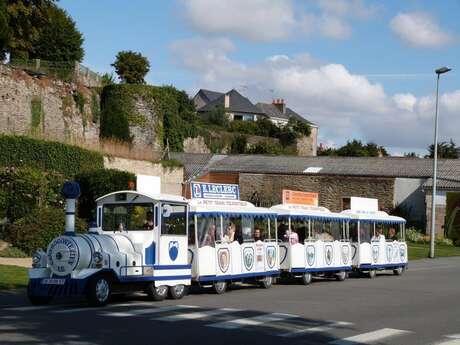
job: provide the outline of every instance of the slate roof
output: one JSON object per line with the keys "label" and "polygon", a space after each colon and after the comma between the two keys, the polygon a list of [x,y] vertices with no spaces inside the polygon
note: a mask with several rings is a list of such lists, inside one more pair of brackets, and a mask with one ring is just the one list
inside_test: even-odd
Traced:
{"label": "slate roof", "polygon": [[207,102],[210,102],[218,98],[224,94],[224,93],[208,90],[204,89],[200,89],[199,92],[200,93],[207,99]]}
{"label": "slate roof", "polygon": [[[430,189],[432,185],[432,159],[397,157],[329,157],[325,156],[311,157],[285,156],[259,155],[235,155],[213,154],[171,153],[171,158],[179,160],[184,165],[185,173],[184,181],[188,182],[209,172],[228,172],[251,173],[282,174],[353,176],[417,178],[428,179],[424,184],[424,188]],[[460,159],[439,159],[438,164],[438,189],[460,190]]]}
{"label": "slate roof", "polygon": [[259,108],[253,105],[249,99],[243,96],[236,90],[232,89],[232,90],[226,93],[227,94],[222,94],[218,97],[204,106],[199,109],[200,112],[205,111],[211,111],[218,107],[224,107],[225,103],[225,95],[229,95],[230,99],[230,102],[228,110],[231,112],[247,113],[252,114],[262,114]]}
{"label": "slate roof", "polygon": [[315,124],[307,120],[303,117],[291,109],[292,108],[286,107],[286,108],[285,114],[281,111],[274,105],[270,103],[264,103],[260,102],[255,105],[261,110],[261,111],[269,117],[274,118],[278,118],[282,119],[289,120],[290,117],[293,117],[299,120],[307,123],[312,126],[316,126]]}

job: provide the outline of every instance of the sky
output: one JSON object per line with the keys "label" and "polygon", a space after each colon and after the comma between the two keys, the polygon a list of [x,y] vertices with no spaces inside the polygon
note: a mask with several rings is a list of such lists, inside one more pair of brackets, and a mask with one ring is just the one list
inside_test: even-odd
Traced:
{"label": "sky", "polygon": [[256,103],[282,98],[290,108],[319,126],[319,144],[338,147],[355,138],[367,142],[372,141],[387,148],[394,156],[409,152],[425,153],[429,144],[433,142],[436,82],[435,68],[447,65],[454,70],[441,76],[439,104],[439,141],[453,140],[460,145],[460,23],[460,0],[432,1],[410,0],[401,1],[331,0],[173,0],[169,1],[133,0],[129,2],[118,0],[60,0],[59,5],[67,10],[84,36],[85,57],[83,64],[98,72],[111,72],[116,53],[125,49],[140,52],[149,59],[151,67],[146,79],[150,85],[173,85],[188,92],[191,97],[201,88],[224,92],[235,89]]}

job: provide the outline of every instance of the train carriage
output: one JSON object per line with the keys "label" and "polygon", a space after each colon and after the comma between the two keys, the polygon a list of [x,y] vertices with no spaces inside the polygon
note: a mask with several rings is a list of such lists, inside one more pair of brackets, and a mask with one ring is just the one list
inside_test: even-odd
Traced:
{"label": "train carriage", "polygon": [[266,208],[256,207],[247,201],[233,200],[193,199],[190,203],[190,226],[189,249],[193,280],[201,285],[212,285],[217,293],[222,293],[226,290],[228,283],[236,281],[258,281],[265,289],[272,285],[273,277],[279,274],[278,248],[275,227],[276,213]]}
{"label": "train carriage", "polygon": [[295,277],[300,277],[305,285],[310,284],[313,276],[324,276],[328,277],[335,276],[339,281],[347,278],[347,272],[351,270],[351,246],[348,238],[347,224],[348,216],[330,212],[327,208],[311,205],[289,204],[281,204],[270,208],[278,214],[278,237],[280,241],[280,268],[283,273]]}
{"label": "train carriage", "polygon": [[400,217],[389,215],[386,212],[378,210],[378,203],[377,199],[361,198],[351,197],[351,208],[340,213],[350,218],[349,223],[349,231],[352,242],[352,258],[354,270],[368,274],[371,278],[375,277],[377,271],[382,270],[393,270],[394,274],[401,275],[407,267],[408,261],[407,252],[407,245],[405,242],[405,226],[406,220]]}

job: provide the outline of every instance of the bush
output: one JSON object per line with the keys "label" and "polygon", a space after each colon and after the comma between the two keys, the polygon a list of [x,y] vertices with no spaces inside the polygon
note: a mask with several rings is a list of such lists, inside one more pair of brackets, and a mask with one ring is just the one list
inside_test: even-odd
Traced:
{"label": "bush", "polygon": [[235,120],[230,122],[229,126],[229,130],[232,132],[242,133],[252,135],[258,135],[259,131],[257,124],[258,123],[251,121]]}
{"label": "bush", "polygon": [[213,110],[212,110],[205,114],[205,119],[211,124],[212,124],[226,128],[229,126],[229,121],[224,108],[222,107],[217,107]]}
{"label": "bush", "polygon": [[120,51],[116,57],[116,61],[110,66],[113,66],[120,79],[123,83],[134,84],[145,84],[144,77],[149,72],[150,66],[148,59],[140,54],[132,51]]}
{"label": "bush", "polygon": [[[13,244],[13,245],[27,254],[31,255],[39,248],[46,250],[49,243],[58,236],[63,234],[65,229],[65,211],[61,208],[37,208],[24,217],[16,221],[7,227],[7,240]],[[82,232],[86,230],[86,223],[80,219],[76,218],[76,232]]]}
{"label": "bush", "polygon": [[46,173],[35,168],[29,167],[23,167],[17,168],[10,167],[0,170],[0,217],[7,217],[10,222],[12,222],[27,215],[34,209],[38,207],[58,207],[62,205],[63,201],[60,192],[64,179],[62,175],[51,172]]}
{"label": "bush", "polygon": [[21,250],[15,247],[8,247],[0,251],[0,257],[17,258],[24,258],[28,256],[28,255]]}
{"label": "bush", "polygon": [[248,153],[255,154],[270,154],[279,155],[283,153],[283,148],[279,144],[271,142],[272,141],[266,140],[258,143],[252,146],[248,151]]}
{"label": "bush", "polygon": [[100,153],[61,143],[30,138],[23,136],[0,135],[0,166],[29,166],[48,171],[55,171],[69,177],[80,172],[99,168],[103,168],[103,157]]}
{"label": "bush", "polygon": [[423,240],[425,236],[422,232],[422,231],[412,227],[405,229],[406,239],[407,241],[415,243],[419,243],[419,242],[423,241]]}
{"label": "bush", "polygon": [[247,140],[247,138],[243,135],[237,135],[239,136],[235,136],[232,141],[231,144],[230,150],[232,154],[242,154],[246,152]]}
{"label": "bush", "polygon": [[135,181],[135,175],[131,173],[117,170],[107,169],[101,169],[82,173],[75,176],[75,180],[80,184],[81,194],[79,199],[78,216],[83,219],[90,221],[94,219],[94,213],[96,205],[95,199],[109,193],[116,191],[128,189],[128,181]]}

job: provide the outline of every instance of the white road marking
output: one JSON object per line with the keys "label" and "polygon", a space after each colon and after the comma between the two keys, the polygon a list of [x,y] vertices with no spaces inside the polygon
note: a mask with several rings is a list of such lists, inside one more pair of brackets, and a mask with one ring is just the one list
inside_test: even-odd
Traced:
{"label": "white road marking", "polygon": [[460,345],[460,339],[452,339],[450,340],[444,341],[436,343],[434,344],[437,345]]}
{"label": "white road marking", "polygon": [[366,344],[372,344],[387,338],[408,334],[413,332],[403,330],[388,328],[384,328],[382,329],[371,332],[359,334],[355,336],[350,337],[329,342],[329,344],[338,345]]}
{"label": "white road marking", "polygon": [[278,321],[291,318],[295,318],[299,317],[296,315],[277,313],[270,313],[272,314],[267,314],[249,318],[244,318],[231,320],[207,325],[209,327],[219,328],[226,329],[235,329],[240,328],[244,326],[254,326],[262,324],[266,322]]}
{"label": "white road marking", "polygon": [[205,311],[186,313],[179,314],[162,317],[155,318],[155,320],[162,321],[167,321],[169,322],[185,320],[193,320],[200,319],[212,316],[215,316],[228,313],[241,311],[241,309],[227,308],[222,308],[220,309]]}
{"label": "white road marking", "polygon": [[182,305],[178,305],[176,306],[154,307],[150,308],[131,310],[133,311],[121,312],[108,312],[104,313],[105,316],[116,317],[127,317],[139,315],[150,314],[155,314],[163,312],[173,311],[178,310],[192,308],[199,308],[198,306]]}
{"label": "white road marking", "polygon": [[285,337],[295,337],[307,334],[327,332],[339,327],[349,326],[353,325],[353,323],[341,321],[332,321],[329,323],[321,326],[317,326],[303,329],[298,329],[290,332],[279,334],[278,335],[278,336]]}

